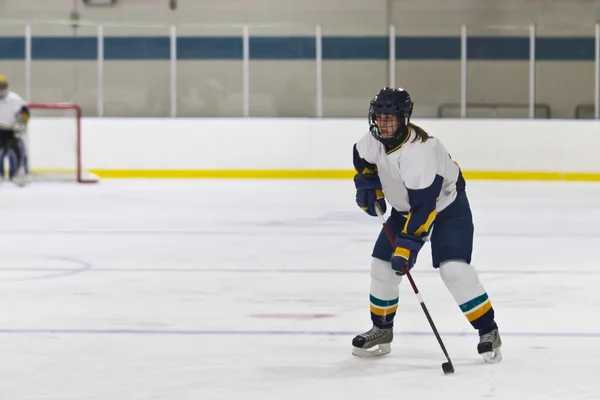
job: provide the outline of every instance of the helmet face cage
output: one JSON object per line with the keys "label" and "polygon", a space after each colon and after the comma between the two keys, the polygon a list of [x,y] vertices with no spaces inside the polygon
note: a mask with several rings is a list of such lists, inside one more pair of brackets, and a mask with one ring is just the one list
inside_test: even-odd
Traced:
{"label": "helmet face cage", "polygon": [[[385,145],[392,146],[399,144],[408,131],[408,126],[412,112],[413,104],[407,92],[401,89],[384,88],[377,94],[370,104],[368,119],[371,133],[374,137]],[[387,137],[383,137],[377,119],[377,115],[395,115],[398,123],[397,127],[393,133]]]}

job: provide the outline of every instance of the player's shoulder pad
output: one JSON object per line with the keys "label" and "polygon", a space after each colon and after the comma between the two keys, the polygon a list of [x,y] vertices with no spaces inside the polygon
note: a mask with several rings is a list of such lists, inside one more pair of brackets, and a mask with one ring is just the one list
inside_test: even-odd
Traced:
{"label": "player's shoulder pad", "polygon": [[429,187],[434,181],[438,168],[437,151],[431,140],[425,142],[417,141],[411,143],[407,146],[402,148],[402,153],[400,159],[400,167],[404,183],[407,188],[417,190]]}
{"label": "player's shoulder pad", "polygon": [[366,133],[356,144],[356,148],[361,158],[372,164],[376,164],[377,158],[378,150],[380,146],[380,142],[375,139],[370,133]]}
{"label": "player's shoulder pad", "polygon": [[9,92],[7,97],[9,100],[19,104],[25,105],[26,103],[20,95],[15,92],[11,92],[13,91]]}

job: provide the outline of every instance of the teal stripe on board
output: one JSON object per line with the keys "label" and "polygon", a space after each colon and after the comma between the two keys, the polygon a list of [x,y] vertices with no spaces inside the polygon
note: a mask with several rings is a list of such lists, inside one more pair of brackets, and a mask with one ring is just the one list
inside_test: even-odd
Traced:
{"label": "teal stripe on board", "polygon": [[491,59],[498,60],[525,60],[529,59],[529,38],[517,37],[475,37],[467,40],[467,55],[468,59],[477,60],[487,60]]}
{"label": "teal stripe on board", "polygon": [[82,37],[78,38],[64,37],[38,37],[32,39],[32,58],[39,60],[46,60],[50,61],[55,60],[93,60],[97,59],[97,39],[92,37]]}
{"label": "teal stripe on board", "polygon": [[[322,40],[323,61],[339,60],[387,60],[389,56],[389,38],[385,36],[324,36]],[[166,36],[106,36],[104,43],[104,56],[109,61],[130,60],[170,60],[170,38]],[[313,36],[250,36],[250,58],[256,60],[313,60],[316,55],[316,42]],[[460,36],[396,36],[396,59],[401,60],[451,60],[459,62],[461,57]],[[33,36],[32,41],[32,60],[94,60],[97,56],[97,38],[93,36]],[[196,36],[178,37],[178,58],[184,60],[242,60],[242,37]],[[467,58],[471,60],[494,61],[529,61],[529,37],[474,37],[467,39]],[[580,37],[537,37],[536,42],[536,57],[538,61],[595,61],[595,38],[591,35]],[[25,56],[25,39],[21,36],[0,37],[0,60],[23,60]]]}
{"label": "teal stripe on board", "polygon": [[386,37],[323,37],[322,44],[323,60],[342,60],[357,59],[356,55],[361,55],[358,59],[367,60],[387,60],[389,57],[389,39]]}
{"label": "teal stripe on board", "polygon": [[398,298],[391,300],[385,301],[387,300],[381,300],[371,295],[370,296],[370,302],[374,305],[378,307],[390,307],[398,304]]}
{"label": "teal stripe on board", "polygon": [[[106,60],[170,60],[170,38],[157,36],[155,37],[109,37],[105,38],[104,49],[104,55]],[[31,57],[36,58],[35,52]]]}
{"label": "teal stripe on board", "polygon": [[396,59],[403,60],[460,60],[461,45],[461,41],[460,37],[396,37]]}
{"label": "teal stripe on board", "polygon": [[177,39],[177,56],[178,60],[239,60],[243,58],[243,42],[242,38],[232,37],[182,37]]}
{"label": "teal stripe on board", "polygon": [[4,37],[0,39],[0,60],[23,60],[25,57],[25,39],[17,37]]}
{"label": "teal stripe on board", "polygon": [[460,308],[463,312],[467,312],[475,308],[488,300],[488,296],[486,292],[484,294],[480,296],[461,305],[460,304]]}
{"label": "teal stripe on board", "polygon": [[578,37],[580,38],[538,38],[536,41],[536,59],[542,61],[546,60],[550,61],[552,60],[559,61],[563,60],[580,61],[591,61],[595,59],[595,38]]}
{"label": "teal stripe on board", "polygon": [[314,37],[252,37],[250,43],[250,58],[258,60],[270,60],[274,59],[287,60],[315,60],[316,54],[316,41]]}

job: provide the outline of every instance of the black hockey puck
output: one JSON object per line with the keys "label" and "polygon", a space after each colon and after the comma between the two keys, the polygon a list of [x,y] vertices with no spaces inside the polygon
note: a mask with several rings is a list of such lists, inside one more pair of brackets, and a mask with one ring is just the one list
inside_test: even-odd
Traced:
{"label": "black hockey puck", "polygon": [[446,375],[454,373],[454,368],[451,362],[446,362],[442,364],[442,368],[445,375]]}

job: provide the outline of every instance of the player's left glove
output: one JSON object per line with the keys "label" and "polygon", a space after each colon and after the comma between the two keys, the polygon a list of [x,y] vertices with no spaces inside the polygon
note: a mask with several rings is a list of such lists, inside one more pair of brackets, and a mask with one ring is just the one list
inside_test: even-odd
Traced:
{"label": "player's left glove", "polygon": [[13,127],[14,136],[17,138],[20,138],[24,136],[24,135],[27,131],[27,124],[23,122],[16,122]]}
{"label": "player's left glove", "polygon": [[395,270],[397,275],[405,275],[404,266],[408,267],[409,270],[413,268],[417,258],[418,253],[422,247],[424,243],[422,240],[407,237],[401,234],[400,236],[396,238],[396,247],[390,261],[393,269]]}

